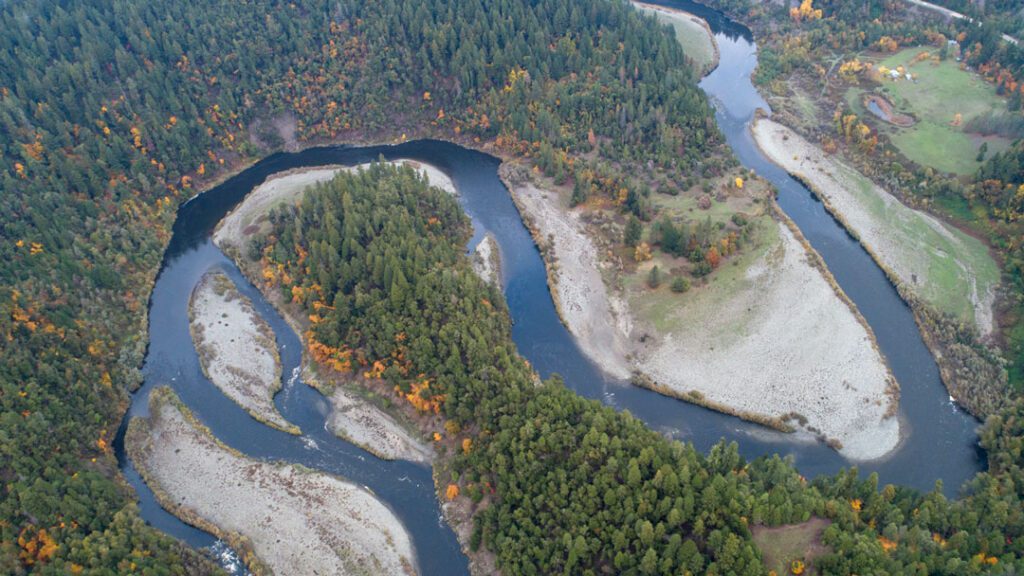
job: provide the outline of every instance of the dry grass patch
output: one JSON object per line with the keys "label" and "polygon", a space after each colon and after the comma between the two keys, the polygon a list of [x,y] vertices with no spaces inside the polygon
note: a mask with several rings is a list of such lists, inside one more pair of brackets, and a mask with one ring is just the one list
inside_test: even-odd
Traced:
{"label": "dry grass patch", "polygon": [[828,520],[815,517],[803,523],[773,527],[755,526],[751,528],[754,542],[761,550],[766,568],[773,571],[778,575],[791,574],[794,561],[804,562],[805,566],[804,575],[818,574],[814,564],[814,559],[831,552],[830,548],[822,544],[821,537],[825,529],[832,523]]}

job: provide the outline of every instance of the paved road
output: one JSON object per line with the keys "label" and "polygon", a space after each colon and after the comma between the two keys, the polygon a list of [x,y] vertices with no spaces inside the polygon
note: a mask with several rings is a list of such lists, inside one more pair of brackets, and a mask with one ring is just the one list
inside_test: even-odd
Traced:
{"label": "paved road", "polygon": [[[950,18],[965,19],[969,21],[974,21],[963,14],[935,4],[922,0],[905,0],[908,2],[915,5],[938,12]],[[1015,45],[1019,44],[1019,41],[1015,38],[1007,34],[1002,34],[1002,39],[1005,41]]]}

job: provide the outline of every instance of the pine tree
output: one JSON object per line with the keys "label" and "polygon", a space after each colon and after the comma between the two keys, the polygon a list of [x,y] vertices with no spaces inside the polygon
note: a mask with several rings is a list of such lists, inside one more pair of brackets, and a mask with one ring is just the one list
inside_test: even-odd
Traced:
{"label": "pine tree", "polygon": [[639,219],[635,215],[631,215],[627,221],[624,233],[624,244],[629,247],[636,247],[642,236],[642,225]]}
{"label": "pine tree", "polygon": [[657,265],[654,265],[651,269],[648,275],[647,284],[652,289],[656,289],[661,285],[662,279],[661,271]]}

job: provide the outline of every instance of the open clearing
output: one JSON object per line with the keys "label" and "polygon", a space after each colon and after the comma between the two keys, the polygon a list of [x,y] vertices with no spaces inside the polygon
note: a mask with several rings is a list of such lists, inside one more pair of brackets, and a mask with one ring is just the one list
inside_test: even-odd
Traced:
{"label": "open clearing", "polygon": [[695,68],[701,76],[709,72],[718,64],[718,51],[712,32],[704,20],[687,12],[640,2],[633,2],[634,6],[643,13],[655,15],[659,22],[670,25],[673,29],[676,37],[686,55],[693,60]]}
{"label": "open clearing", "polygon": [[808,251],[790,229],[765,217],[761,248],[733,264],[727,261],[709,283],[680,296],[663,286],[654,292],[641,282],[628,288],[630,308],[655,327],[655,335],[639,346],[635,356],[638,369],[652,380],[657,390],[753,419],[783,421],[831,441],[847,458],[863,460],[881,457],[894,448],[900,440],[899,423],[896,417],[897,386],[874,343],[871,332],[817,267],[810,263]]}
{"label": "open clearing", "polygon": [[768,119],[760,119],[751,127],[755,140],[763,152],[773,161],[805,181],[853,235],[857,237],[883,268],[889,271],[896,281],[936,309],[975,324],[982,335],[990,334],[993,327],[993,303],[1001,272],[983,242],[927,214],[908,208],[857,171],[833,157],[828,156],[788,128]]}
{"label": "open clearing", "polygon": [[[903,155],[919,164],[958,174],[973,173],[981,164],[976,159],[982,142],[988,142],[989,156],[1010,146],[1010,139],[996,136],[982,138],[964,132],[964,126],[974,117],[993,112],[1006,111],[1006,101],[996,94],[995,89],[975,73],[965,70],[951,57],[938,63],[928,58],[912,63],[922,51],[935,55],[939,51],[931,45],[904,49],[876,63],[893,71],[902,66],[905,72],[913,75],[914,80],[883,78],[880,90],[893,104],[896,111],[912,115],[917,121],[914,126],[902,128],[880,124],[882,130]],[[846,97],[856,111],[867,114],[859,102],[862,91],[854,87]],[[961,114],[959,125],[954,121],[957,114]]]}
{"label": "open clearing", "polygon": [[762,553],[765,566],[779,575],[791,574],[791,564],[795,559],[804,562],[806,567],[804,575],[818,574],[814,564],[815,558],[831,551],[821,543],[821,537],[824,531],[829,525],[830,521],[815,517],[800,524],[771,527],[755,526],[751,528],[753,540]]}
{"label": "open clearing", "polygon": [[257,314],[248,298],[239,293],[232,281],[220,271],[206,274],[194,288],[190,303],[190,332],[204,372],[210,381],[257,420],[281,430],[294,434],[300,433],[299,429],[285,420],[273,404],[273,396],[281,387],[281,365],[272,328]]}
{"label": "open clearing", "polygon": [[[652,386],[662,392],[778,427],[790,415],[789,425],[829,439],[850,458],[863,460],[881,457],[899,443],[899,423],[895,417],[896,387],[869,331],[820,270],[809,263],[810,254],[791,231],[764,213],[766,198],[757,202],[741,193],[693,216],[718,221],[738,212],[749,212],[758,244],[724,263],[712,276],[712,282],[681,295],[671,292],[667,284],[652,292],[644,283],[649,267],[659,261],[666,272],[673,268],[661,253],[624,279],[622,290],[608,288],[600,272],[611,265],[599,259],[592,233],[581,217],[584,208],[569,210],[565,191],[542,190],[535,184],[506,177],[507,185],[546,256],[552,292],[562,318],[586,354],[608,372],[619,377],[635,370],[650,378]],[[691,197],[658,195],[659,211],[689,213],[696,201]],[[624,276],[620,270],[609,276]]]}
{"label": "open clearing", "polygon": [[646,284],[650,268],[656,265],[665,272],[672,270],[675,259],[659,251],[650,262],[637,268],[636,272],[626,278],[623,284],[630,295],[631,309],[637,314],[639,319],[654,327],[657,332],[665,333],[685,328],[687,324],[677,312],[683,304],[698,298],[707,306],[720,307],[733,298],[744,288],[746,272],[752,265],[766,257],[772,249],[776,249],[781,245],[780,226],[765,214],[750,220],[752,246],[726,262],[708,277],[708,286],[694,286],[688,294],[676,294],[669,289],[649,290]]}
{"label": "open clearing", "polygon": [[248,553],[250,567],[266,568],[277,574],[302,575],[331,574],[347,575],[414,574],[415,556],[410,537],[395,514],[365,489],[339,478],[293,465],[269,463],[248,458],[223,445],[191,415],[169,388],[158,388],[151,393],[149,418],[131,420],[126,441],[129,453],[163,506],[187,522],[208,530]]}
{"label": "open clearing", "polygon": [[[702,288],[701,281],[695,281],[693,292],[683,295],[674,293],[667,289],[649,290],[646,284],[650,268],[656,265],[666,276],[666,284],[682,266],[683,261],[659,250],[654,250],[652,259],[623,278],[622,285],[630,299],[631,308],[641,321],[645,322],[659,333],[666,333],[681,329],[686,325],[675,312],[682,302],[691,300],[699,293],[705,305],[720,306],[734,297],[743,284],[742,280],[748,268],[763,258],[771,249],[780,246],[779,226],[766,211],[770,201],[765,190],[755,191],[762,186],[751,180],[741,192],[731,188],[728,195],[717,195],[707,208],[700,208],[697,194],[692,191],[674,196],[656,193],[651,199],[658,213],[675,221],[688,221],[692,223],[708,220],[715,228],[734,229],[731,223],[734,214],[740,214],[748,221],[750,239],[744,249],[724,262],[722,266],[707,277],[710,287]],[[648,230],[645,239],[653,246],[655,242]]]}

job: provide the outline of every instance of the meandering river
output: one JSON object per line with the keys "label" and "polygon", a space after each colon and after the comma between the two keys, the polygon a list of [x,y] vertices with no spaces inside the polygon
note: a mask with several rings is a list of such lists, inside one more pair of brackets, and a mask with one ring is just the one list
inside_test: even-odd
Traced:
{"label": "meandering river", "polygon": [[[181,206],[151,299],[149,322],[150,342],[144,366],[144,385],[134,395],[115,444],[121,470],[137,492],[143,517],[156,527],[197,547],[215,547],[230,572],[245,573],[230,551],[209,534],[185,524],[160,507],[124,452],[123,433],[129,418],[146,415],[149,392],[156,386],[168,384],[221,441],[251,457],[292,462],[339,475],[369,488],[396,512],[414,539],[420,574],[467,575],[469,566],[450,527],[443,521],[428,467],[405,462],[386,462],[332,435],[325,425],[329,409],[326,400],[297,377],[302,342],[258,292],[211,242],[210,233],[220,219],[268,176],[291,168],[332,164],[358,164],[379,158],[409,158],[434,164],[451,176],[476,230],[468,249],[491,231],[500,246],[505,293],[514,322],[513,336],[521,354],[545,377],[557,372],[579,394],[631,412],[657,430],[705,450],[722,439],[736,442],[747,459],[775,452],[790,457],[803,475],[831,474],[851,464],[825,445],[801,440],[606,377],[583,354],[559,320],[547,288],[544,263],[497,173],[499,159],[446,142],[418,141],[396,146],[315,148],[294,154],[277,153]],[[900,417],[906,438],[899,448],[883,460],[859,464],[862,472],[878,472],[882,483],[899,483],[928,491],[940,479],[949,494],[981,468],[984,458],[977,448],[976,421],[951,402],[940,380],[938,370],[917,329],[911,311],[862,247],[830,216],[806,188],[759,154],[747,128],[756,108],[768,108],[749,80],[756,63],[756,48],[749,31],[716,12],[692,2],[660,2],[705,17],[714,32],[720,52],[720,65],[700,83],[714,104],[719,127],[741,162],[778,187],[780,207],[794,220],[871,325],[902,389]],[[188,298],[193,287],[211,267],[225,270],[276,332],[286,381],[275,401],[281,413],[304,432],[298,437],[279,432],[254,420],[204,378],[188,330]]]}

